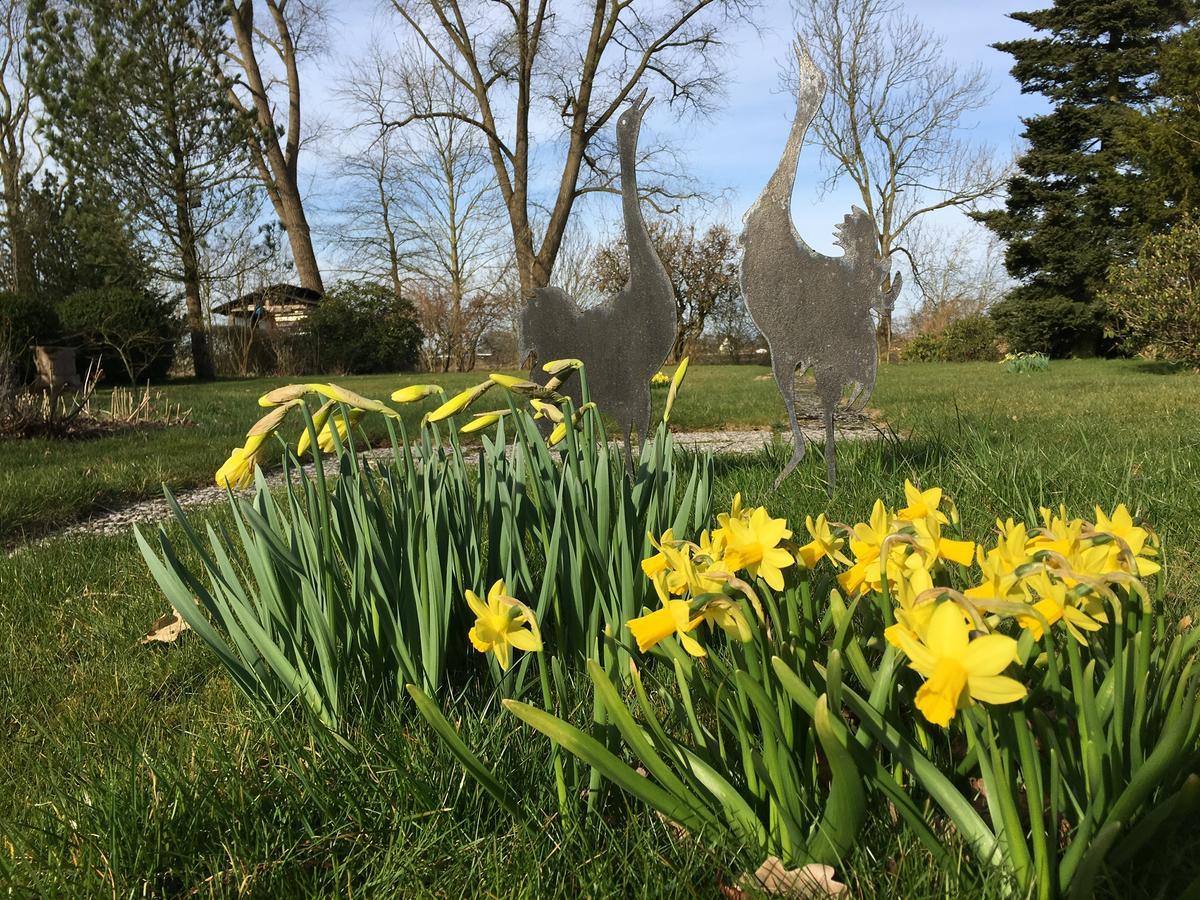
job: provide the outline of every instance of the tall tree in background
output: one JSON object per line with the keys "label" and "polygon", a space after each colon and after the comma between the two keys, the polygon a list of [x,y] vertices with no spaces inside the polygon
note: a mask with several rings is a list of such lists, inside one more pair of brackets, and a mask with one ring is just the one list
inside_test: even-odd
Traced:
{"label": "tall tree in background", "polygon": [[1013,18],[1032,27],[1039,36],[994,45],[1015,58],[1012,73],[1026,93],[1043,94],[1053,105],[1049,113],[1024,119],[1027,149],[1017,162],[1017,171],[1009,181],[1006,208],[979,214],[979,218],[1008,244],[1005,263],[1010,274],[1021,282],[993,311],[999,325],[1037,320],[1064,326],[1045,336],[1044,347],[1022,346],[1017,349],[1052,349],[1056,352],[1096,352],[1101,338],[1100,308],[1097,299],[1111,265],[1134,257],[1141,237],[1146,181],[1127,143],[1118,138],[1140,108],[1152,102],[1161,51],[1171,32],[1197,13],[1194,0],[1058,0],[1050,8],[1012,14]]}
{"label": "tall tree in background", "polygon": [[[800,40],[826,78],[825,98],[810,131],[826,153],[828,189],[848,177],[858,190],[865,209],[874,220],[882,256],[906,251],[905,235],[925,215],[945,208],[967,208],[997,193],[1005,177],[990,148],[966,140],[971,114],[986,104],[992,93],[981,65],[964,70],[948,59],[943,40],[914,17],[904,16],[897,0],[795,0]],[[877,333],[881,354],[890,350],[893,311],[890,306],[880,309]]]}
{"label": "tall tree in background", "polygon": [[[624,0],[596,0],[580,10],[549,0],[501,2],[482,10],[470,0],[391,0],[394,8],[420,43],[471,100],[470,110],[438,109],[413,113],[396,121],[397,126],[419,119],[456,119],[481,133],[507,213],[522,295],[548,284],[576,200],[590,191],[610,190],[616,176],[615,149],[607,125],[639,86],[661,91],[682,110],[704,110],[719,94],[721,73],[714,57],[721,48],[720,28],[753,5],[753,0],[672,0],[653,9]],[[554,185],[544,203],[533,191],[534,142],[530,123],[551,121],[562,130],[543,143],[563,148],[560,168],[547,175]],[[535,210],[548,209],[543,230],[535,228]]]}
{"label": "tall tree in background", "polygon": [[[394,284],[407,283],[416,300],[425,334],[427,364],[432,368],[467,370],[473,367],[483,334],[503,315],[508,296],[502,287],[512,258],[511,242],[504,240],[504,212],[483,136],[467,122],[470,99],[463,88],[438,64],[431,65],[416,55],[390,56],[376,47],[358,64],[351,67],[343,93],[359,119],[359,130],[368,137],[366,147],[354,158],[357,180],[368,196],[360,196],[358,226],[349,236],[362,247],[361,225],[373,225],[372,256],[387,269]],[[408,118],[410,126],[398,130],[391,122]],[[438,110],[455,115],[431,115]]]}
{"label": "tall tree in background", "polygon": [[[677,332],[672,354],[676,361],[682,358],[689,346],[704,332],[709,316],[721,305],[739,297],[736,238],[725,225],[717,223],[698,235],[695,224],[683,225],[659,218],[648,225],[651,239],[672,283],[677,309]],[[602,295],[613,295],[628,282],[628,252],[622,237],[597,250],[593,264],[593,284]]]}
{"label": "tall tree in background", "polygon": [[226,40],[221,0],[77,0],[61,15],[43,0],[35,0],[30,9],[36,83],[44,108],[43,124],[53,154],[72,178],[94,190],[104,184],[133,221],[153,235],[158,275],[183,286],[195,376],[208,379],[215,374],[207,338],[200,255],[203,241],[235,212],[246,182],[244,135],[218,81],[213,78],[208,60]]}
{"label": "tall tree in background", "polygon": [[31,143],[31,93],[25,56],[27,40],[26,0],[0,0],[0,190],[4,205],[4,223],[7,233],[11,267],[11,288],[19,294],[31,295],[37,290],[32,244],[24,206],[25,194],[29,183],[41,165],[41,159],[29,166],[27,158]]}
{"label": "tall tree in background", "polygon": [[[301,93],[299,61],[304,54],[319,48],[323,32],[323,11],[319,5],[303,0],[263,0],[269,24],[256,23],[254,0],[229,1],[230,22],[237,46],[213,57],[226,82],[231,103],[255,124],[247,136],[251,156],[278,218],[287,233],[298,280],[303,287],[323,292],[324,286],[299,185],[299,158],[302,144]],[[263,67],[259,55],[271,55],[273,64],[282,68],[282,83]],[[278,108],[272,90],[278,83],[286,95],[283,112]],[[225,62],[233,62],[233,72],[226,72]]]}
{"label": "tall tree in background", "polygon": [[1154,96],[1150,104],[1122,126],[1118,139],[1124,145],[1145,181],[1138,223],[1147,236],[1161,231],[1200,204],[1200,20],[1195,18],[1189,28],[1171,36],[1164,42],[1158,60],[1156,77],[1150,89]]}

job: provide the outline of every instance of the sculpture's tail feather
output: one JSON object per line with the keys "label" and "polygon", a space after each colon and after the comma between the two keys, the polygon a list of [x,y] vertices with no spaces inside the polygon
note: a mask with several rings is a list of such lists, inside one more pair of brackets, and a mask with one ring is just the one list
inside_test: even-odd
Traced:
{"label": "sculpture's tail feather", "polygon": [[825,441],[824,452],[827,476],[827,495],[832,497],[836,475],[836,456],[834,418],[834,409],[832,405],[824,405],[825,431]]}

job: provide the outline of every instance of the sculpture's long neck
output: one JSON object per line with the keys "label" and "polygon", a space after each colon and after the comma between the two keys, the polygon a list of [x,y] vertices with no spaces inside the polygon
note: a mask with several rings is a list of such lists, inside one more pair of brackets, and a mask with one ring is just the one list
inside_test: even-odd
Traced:
{"label": "sculpture's long neck", "polygon": [[806,84],[800,89],[795,117],[780,161],[764,189],[759,202],[771,208],[789,212],[792,193],[795,181],[799,156],[807,129],[815,116],[821,102],[821,92]]}
{"label": "sculpture's long neck", "polygon": [[631,140],[620,140],[619,151],[623,218],[629,257],[630,281],[636,283],[635,279],[644,278],[656,272],[661,265],[654,251],[646,224],[641,214],[636,171],[636,143]]}

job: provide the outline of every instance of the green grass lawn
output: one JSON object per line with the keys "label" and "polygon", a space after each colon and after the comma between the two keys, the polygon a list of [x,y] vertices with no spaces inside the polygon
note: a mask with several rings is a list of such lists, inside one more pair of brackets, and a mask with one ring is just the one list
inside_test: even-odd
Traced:
{"label": "green grass lawn", "polygon": [[[396,896],[711,896],[732,879],[727,854],[679,839],[658,819],[636,809],[574,823],[558,820],[550,788],[537,827],[518,828],[472,789],[441,745],[405,712],[361,726],[346,749],[315,741],[292,720],[267,723],[237,694],[211,654],[196,640],[165,651],[138,647],[135,642],[165,607],[129,536],[52,540],[0,561],[0,892],[11,884],[16,896]],[[1044,375],[1011,376],[992,365],[908,365],[883,368],[873,403],[898,436],[839,448],[840,484],[832,502],[826,501],[818,452],[777,491],[770,484],[788,454],[782,445],[764,456],[719,460],[716,507],[725,505],[736,490],[801,528],[805,514],[824,510],[843,522],[864,516],[876,495],[897,502],[904,478],[944,486],[959,503],[966,537],[985,538],[997,516],[1031,516],[1039,505],[1063,503],[1081,513],[1122,501],[1161,533],[1165,550],[1168,600],[1177,613],[1195,610],[1200,593],[1200,419],[1200,376],[1165,373],[1139,362],[1055,362]],[[170,396],[192,410],[196,426],[71,444],[0,442],[0,537],[36,532],[67,516],[156,492],[162,479],[176,487],[205,482],[257,413],[254,398],[279,380],[173,386]],[[881,815],[870,824],[844,874],[856,896],[999,896],[1002,886],[984,882],[972,864],[940,872]],[[782,404],[762,368],[692,369],[674,419],[681,428],[784,426]],[[490,705],[481,721],[464,721],[469,739],[518,784],[550,786],[546,746]],[[1200,864],[1193,844],[1162,848],[1145,861],[1163,877],[1113,886],[1114,896],[1173,896],[1168,876],[1186,885]],[[339,383],[378,398],[416,377],[339,378]],[[452,391],[472,376],[439,378]]]}

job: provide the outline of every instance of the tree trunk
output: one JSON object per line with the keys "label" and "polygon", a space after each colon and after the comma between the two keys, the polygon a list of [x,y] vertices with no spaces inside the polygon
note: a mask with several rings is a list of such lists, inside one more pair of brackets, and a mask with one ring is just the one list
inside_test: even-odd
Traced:
{"label": "tree trunk", "polygon": [[302,287],[324,293],[323,282],[313,246],[309,227],[299,191],[294,179],[288,183],[276,182],[279,198],[278,212],[289,241],[298,280]]}
{"label": "tree trunk", "polygon": [[20,174],[20,160],[5,152],[6,157],[0,167],[8,231],[9,229],[12,272],[12,288],[16,293],[26,296],[34,294],[37,286],[34,265],[32,242],[25,220]]}
{"label": "tree trunk", "polygon": [[186,186],[176,185],[176,216],[180,245],[183,281],[186,302],[188,329],[195,377],[200,380],[212,380],[215,376],[215,370],[209,345],[201,293],[200,275],[195,233],[193,228]]}

